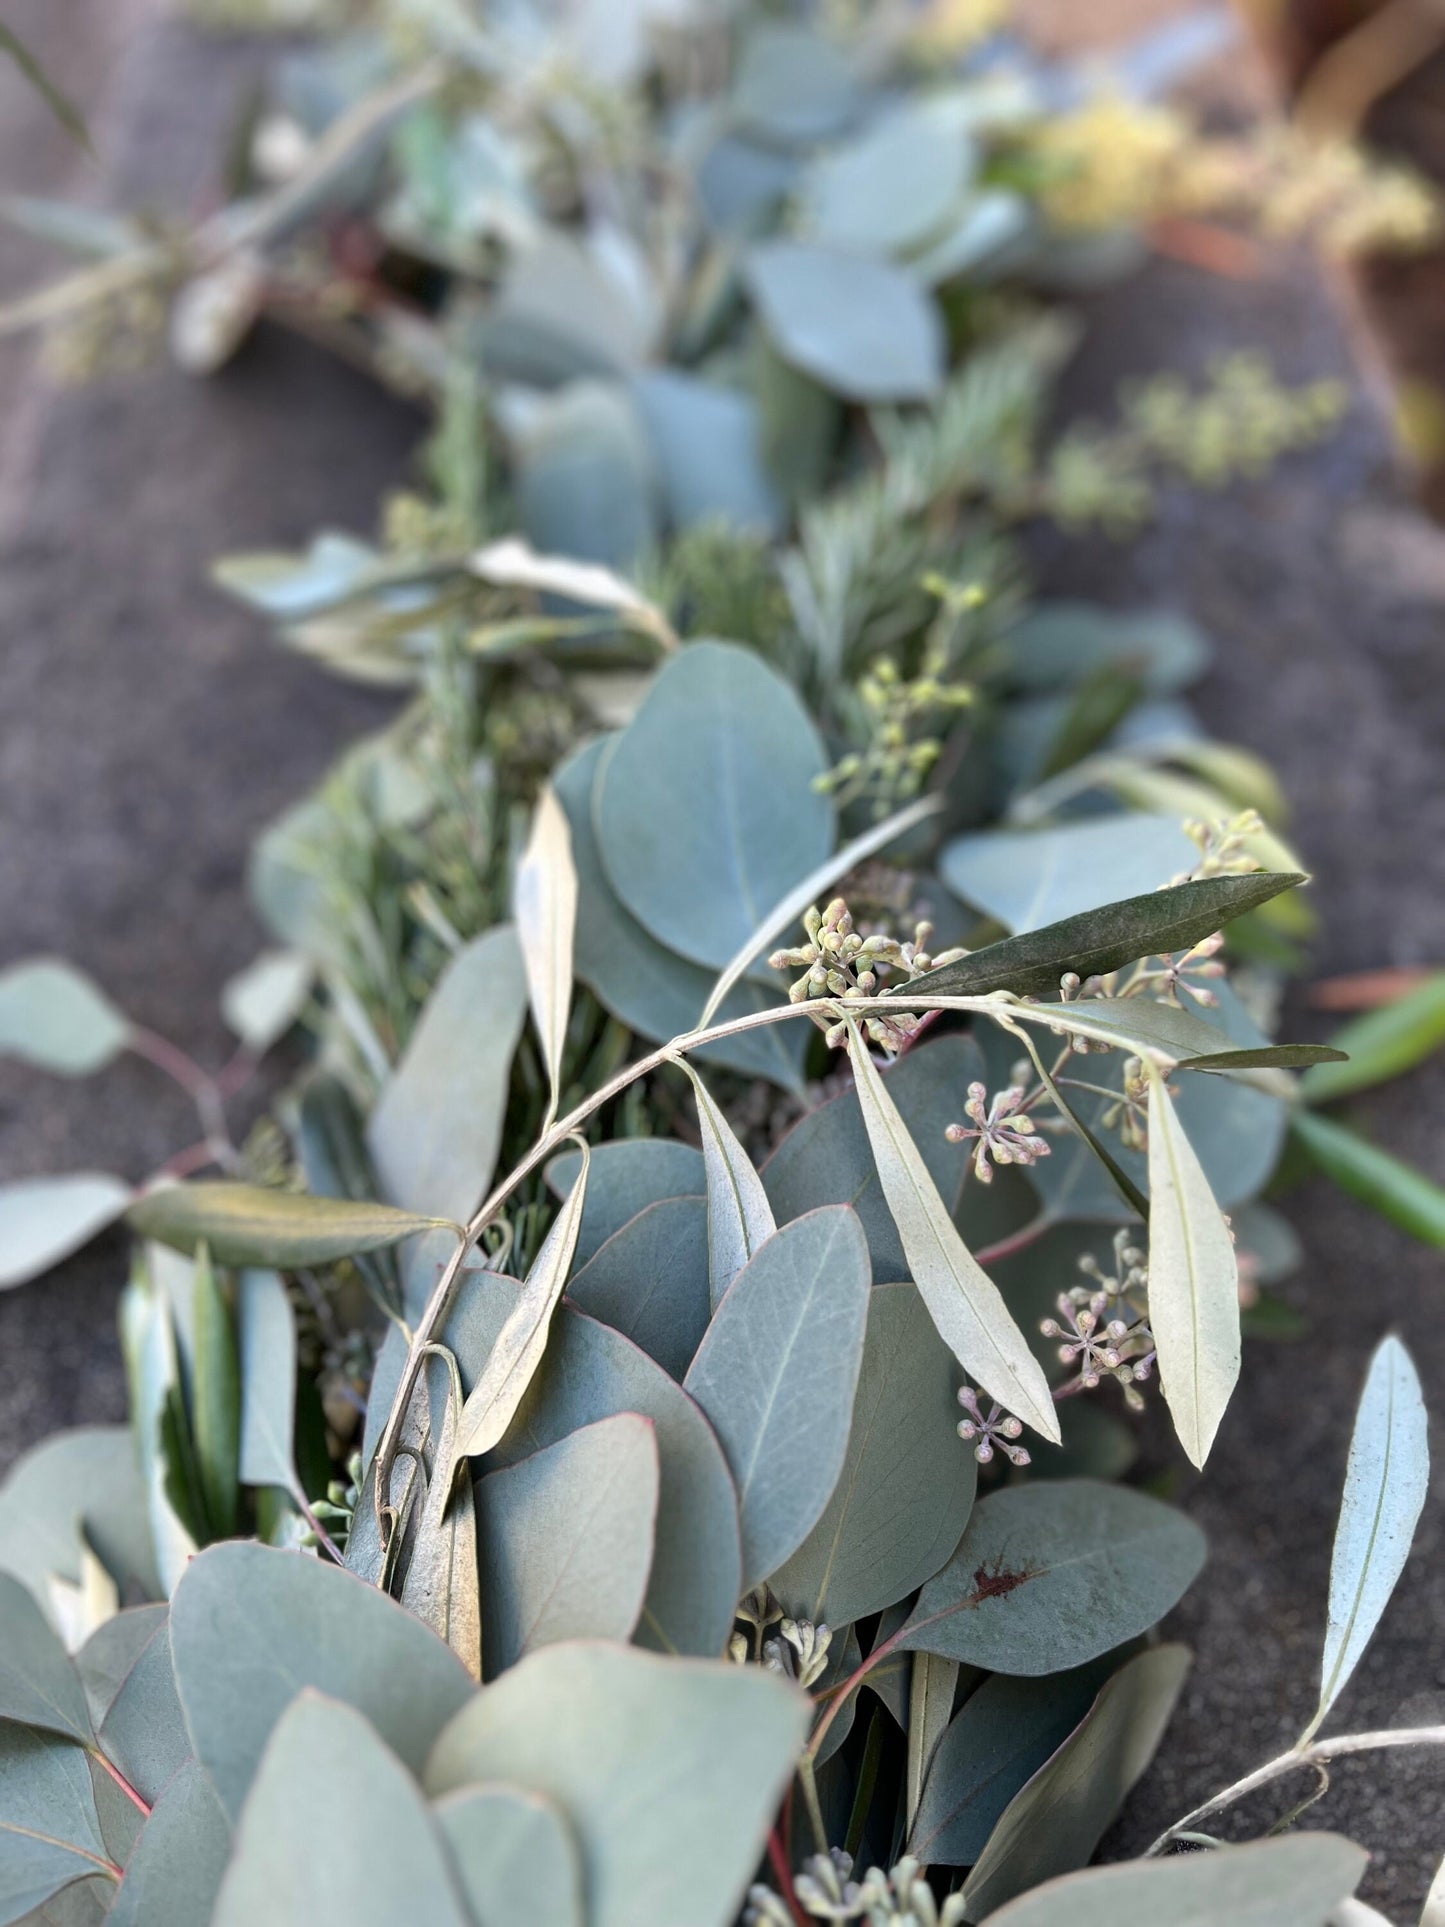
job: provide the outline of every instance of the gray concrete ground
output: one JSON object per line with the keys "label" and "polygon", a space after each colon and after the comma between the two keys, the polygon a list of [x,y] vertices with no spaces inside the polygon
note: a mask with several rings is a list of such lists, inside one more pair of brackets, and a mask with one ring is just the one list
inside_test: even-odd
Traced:
{"label": "gray concrete ground", "polygon": [[[209,592],[204,567],[220,547],[295,542],[323,519],[365,528],[379,489],[401,469],[415,429],[404,414],[298,343],[260,340],[217,383],[197,387],[164,370],[78,393],[19,390],[15,349],[0,353],[0,474],[6,477],[0,529],[0,887],[4,959],[50,948],[83,962],[134,1015],[213,1061],[225,1047],[214,996],[260,941],[240,881],[248,838],[378,712],[376,704],[271,651],[256,625]],[[1219,499],[1169,493],[1157,528],[1127,546],[1039,535],[1034,562],[1048,590],[1188,609],[1220,643],[1202,705],[1217,732],[1263,750],[1285,777],[1327,921],[1317,958],[1321,972],[1445,959],[1445,687],[1437,668],[1445,590],[1442,539],[1398,501],[1378,412],[1361,391],[1348,426],[1323,450]],[[1302,1343],[1249,1347],[1242,1386],[1209,1471],[1183,1497],[1211,1537],[1212,1565],[1176,1620],[1199,1660],[1162,1754],[1109,1845],[1129,1853],[1195,1801],[1290,1742],[1311,1709],[1334,1520],[1353,1407],[1368,1349],[1392,1325],[1411,1343],[1436,1414],[1445,1415],[1441,1261],[1312,1180],[1287,1201],[1307,1254],[1291,1295],[1312,1321]],[[88,5],[96,35],[58,33],[47,0],[19,6],[77,90],[103,101],[100,135],[119,198],[205,181],[252,56],[151,20],[147,0]],[[1291,376],[1355,373],[1340,316],[1311,272],[1288,262],[1261,284],[1235,285],[1162,266],[1140,287],[1099,299],[1091,344],[1071,384],[1075,404],[1103,408],[1118,376],[1257,343]],[[112,1320],[124,1249],[116,1237],[37,1286],[0,1298],[0,1463],[52,1426],[122,1411]],[[7,1069],[0,1078],[0,1170],[9,1175],[94,1165],[136,1176],[192,1135],[186,1110],[145,1066],[123,1065],[91,1084],[68,1087]],[[1309,1821],[1350,1832],[1376,1852],[1365,1891],[1399,1921],[1413,1920],[1445,1840],[1442,1765],[1419,1757],[1349,1763]],[[1354,1727],[1445,1718],[1445,1477],[1438,1477],[1409,1573],[1337,1717]],[[1445,1062],[1357,1108],[1364,1128],[1442,1175]],[[0,74],[0,171],[34,186],[70,167],[47,133],[19,137],[15,92]],[[0,286],[11,286],[36,257],[0,250]]]}

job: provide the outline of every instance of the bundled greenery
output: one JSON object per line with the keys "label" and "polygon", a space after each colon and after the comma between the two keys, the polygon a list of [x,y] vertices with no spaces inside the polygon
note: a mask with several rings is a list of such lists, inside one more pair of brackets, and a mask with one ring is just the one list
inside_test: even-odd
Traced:
{"label": "bundled greenery", "polygon": [[[378,544],[325,533],[304,556],[230,558],[219,576],[328,669],[409,690],[406,708],[260,841],[252,890],[277,944],[224,993],[238,1054],[214,1077],[131,1020],[72,965],[38,958],[0,975],[0,1050],[73,1076],[138,1051],[195,1095],[202,1135],[141,1187],[89,1173],[0,1188],[0,1283],[22,1284],[122,1216],[138,1238],[121,1319],[134,1422],[40,1444],[0,1490],[0,1921],[731,1927],[732,1923],[1324,1922],[1358,1880],[1363,1854],[1326,1834],[1173,1855],[1237,1797],[1347,1751],[1441,1741],[1438,1729],[1319,1739],[1402,1567],[1427,1486],[1424,1408],[1409,1357],[1387,1338],[1365,1382],[1335,1550],[1318,1713],[1297,1747],[1178,1822],[1139,1863],[1080,1873],[1161,1737],[1189,1659],[1157,1631],[1205,1555],[1184,1514],[1131,1484],[1132,1416],[1159,1389],[1186,1460],[1204,1464],[1292,1235],[1261,1197],[1289,1132],[1439,1240],[1438,1193],[1309,1107],[1396,1071],[1439,1035],[1438,985],[1336,1048],[1270,1042],[1278,985],[1312,928],[1270,772],[1202,734],[1184,699],[1207,648],[1178,618],[1030,602],[1008,531],[1026,516],[1133,527],[1162,475],[1225,481],[1320,433],[1339,400],[1228,362],[1200,398],[1161,377],[1125,396],[1117,424],[1045,438],[1049,386],[1073,333],[1037,290],[1132,258],[1141,219],[1295,195],[1315,232],[1419,231],[1409,183],[1338,169],[1323,200],[1287,143],[1191,143],[1163,110],[1088,100],[990,35],[997,8],[578,9],[555,18],[396,3],[337,11],[344,37],[290,65],[251,147],[283,180],[195,232],[91,226],[96,265],[25,306],[82,362],[118,316],[165,307],[182,358],[216,366],[260,312],[285,315],[438,404],[426,489],[389,503]],[[304,1075],[241,1145],[228,1110],[266,1052],[301,1021],[314,1046]]]}

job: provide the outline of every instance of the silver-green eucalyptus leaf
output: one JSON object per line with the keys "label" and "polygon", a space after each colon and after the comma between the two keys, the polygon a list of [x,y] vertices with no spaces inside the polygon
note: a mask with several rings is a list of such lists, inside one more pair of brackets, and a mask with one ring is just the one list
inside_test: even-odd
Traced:
{"label": "silver-green eucalyptus leaf", "polygon": [[881,1185],[899,1234],[911,1274],[943,1339],[963,1367],[994,1398],[1053,1443],[1061,1436],[1046,1378],[993,1283],[963,1241],[855,1023],[849,1019],[850,1047],[858,1095]]}
{"label": "silver-green eucalyptus leaf", "polygon": [[1241,1352],[1238,1271],[1232,1237],[1197,1157],[1180,1124],[1162,1073],[1150,1064],[1148,1102],[1150,1195],[1148,1313],[1158,1357],[1161,1388],[1183,1449],[1196,1467],[1204,1464],[1239,1375]]}
{"label": "silver-green eucalyptus leaf", "polygon": [[[348,1927],[392,1927],[400,1920],[427,1921],[429,1927],[470,1927],[441,1839],[412,1775],[358,1710],[313,1690],[302,1690],[281,1718],[267,1744],[237,1828],[235,1851],[222,1881],[213,1927]],[[356,1842],[352,1851],[318,1852],[319,1842]]]}
{"label": "silver-green eucalyptus leaf", "polygon": [[574,941],[578,899],[578,884],[567,818],[551,786],[545,786],[537,802],[531,834],[514,882],[514,917],[525,966],[529,998],[551,1090],[547,1121],[554,1117],[560,1100],[563,1053],[572,998]]}
{"label": "silver-green eucalyptus leaf", "polygon": [[422,1231],[454,1222],[384,1205],[318,1197],[229,1181],[217,1180],[159,1186],[139,1197],[126,1214],[130,1225],[142,1235],[191,1255],[204,1242],[217,1262],[225,1265],[290,1267],[314,1265],[391,1246]]}
{"label": "silver-green eucalyptus leaf", "polygon": [[[613,1138],[592,1147],[589,1185],[584,1203],[576,1255],[578,1267],[586,1265],[602,1246],[649,1205],[662,1200],[687,1197],[701,1199],[707,1187],[703,1155],[696,1147],[669,1138]],[[575,1184],[582,1167],[582,1152],[575,1149],[561,1152],[546,1164],[547,1183],[557,1197],[566,1199]]]}
{"label": "silver-green eucalyptus leaf", "polygon": [[116,1875],[101,1834],[87,1753],[77,1744],[15,1724],[0,1724],[0,1927],[13,1927],[75,1882],[105,1874],[112,1882]]}
{"label": "silver-green eucalyptus leaf", "polygon": [[778,238],[758,244],[745,257],[744,275],[772,347],[785,362],[849,402],[894,403],[925,401],[937,393],[944,379],[946,346],[942,318],[928,293],[902,268],[870,255]]}
{"label": "silver-green eucalyptus leaf", "polygon": [[710,1298],[715,1312],[735,1279],[777,1227],[763,1182],[725,1116],[691,1065],[684,1058],[679,1061],[694,1087],[701,1135],[707,1195]]}
{"label": "silver-green eucalyptus leaf", "polygon": [[534,1261],[522,1289],[465,1404],[456,1428],[455,1457],[477,1457],[491,1450],[507,1432],[545,1353],[553,1313],[560,1299],[575,1256],[588,1182],[590,1150],[583,1146],[581,1170]]}
{"label": "silver-green eucalyptus leaf", "polygon": [[181,1767],[160,1794],[127,1862],[124,1881],[107,1918],[110,1927],[194,1927],[195,1921],[210,1920],[232,1845],[231,1829],[204,1768],[191,1759]]}
{"label": "silver-green eucalyptus leaf", "polygon": [[939,1571],[957,1545],[972,1509],[978,1464],[956,1435],[958,1372],[915,1287],[907,1282],[874,1286],[869,1296],[864,1347],[843,1468],[820,1519],[796,1552],[770,1578],[771,1589],[794,1617],[841,1626],[879,1612],[905,1597]]}
{"label": "silver-green eucalyptus leaf", "polygon": [[32,1281],[83,1246],[123,1215],[133,1195],[130,1185],[105,1173],[77,1173],[58,1176],[33,1178],[0,1185],[0,1290]]}
{"label": "silver-green eucalyptus leaf", "polygon": [[619,1413],[575,1432],[514,1465],[481,1479],[477,1493],[488,1677],[497,1677],[532,1650],[564,1640],[589,1637],[628,1641],[639,1623],[652,1567],[660,1478],[655,1425],[637,1413]]}
{"label": "silver-green eucalyptus leaf", "polygon": [[464,1897],[482,1927],[585,1927],[585,1907],[580,1854],[570,1824],[557,1806],[536,1793],[498,1784],[464,1787],[436,1801],[433,1810]]}
{"label": "silver-green eucalyptus leaf", "polygon": [[190,1562],[172,1601],[170,1635],[176,1682],[197,1758],[210,1774],[227,1815],[238,1816],[273,1728],[300,1688],[311,1686],[356,1708],[411,1769],[418,1771],[437,1732],[475,1692],[474,1682],[461,1663],[431,1631],[394,1601],[347,1572],[304,1554],[233,1541],[207,1550]]}
{"label": "silver-green eucalyptus leaf", "polygon": [[0,1718],[64,1736],[83,1746],[92,1741],[91,1714],[80,1675],[32,1595],[12,1574],[0,1572]]}
{"label": "silver-green eucalyptus leaf", "polygon": [[924,1586],[898,1641],[900,1649],[936,1652],[994,1672],[1034,1677],[1079,1666],[1147,1630],[1178,1602],[1204,1564],[1204,1536],[1185,1515],[1138,1491],[1083,1479],[1032,1482],[994,1492],[975,1506],[962,1540],[948,1565]]}
{"label": "silver-green eucalyptus leaf", "polygon": [[1085,1865],[1158,1747],[1189,1669],[1191,1654],[1180,1645],[1163,1645],[1136,1655],[1106,1682],[1084,1720],[1009,1803],[970,1873],[964,1892],[970,1917],[984,1919],[1024,1890]]}
{"label": "silver-green eucalyptus leaf", "polygon": [[299,950],[265,950],[244,970],[227,981],[221,992],[221,1011],[226,1022],[248,1051],[262,1055],[285,1035],[302,1012],[316,975],[315,962]]}
{"label": "silver-green eucalyptus leaf", "polygon": [[[527,1658],[483,1692],[438,1738],[426,1770],[426,1790],[436,1798],[468,1784],[501,1778],[555,1801],[576,1829],[582,1852],[590,1927],[636,1927],[640,1921],[676,1922],[676,1927],[728,1927],[740,1905],[807,1728],[809,1704],[802,1692],[763,1669],[718,1662],[668,1659],[601,1642],[583,1641],[550,1647]],[[653,1797],[638,1798],[639,1785],[656,1790]]]}
{"label": "silver-green eucalyptus leaf", "polygon": [[191,1743],[176,1690],[168,1628],[162,1624],[141,1650],[107,1711],[99,1733],[101,1748],[146,1802],[153,1804],[191,1753]]}
{"label": "silver-green eucalyptus leaf", "polygon": [[101,1722],[129,1672],[154,1632],[166,1622],[167,1608],[156,1604],[120,1610],[99,1626],[73,1656],[84,1688],[93,1725]]}
{"label": "silver-green eucalyptus leaf", "polygon": [[155,1599],[162,1595],[149,1521],[147,1491],[137,1464],[133,1437],[126,1427],[84,1427],[56,1434],[21,1456],[0,1485],[0,1569],[16,1574],[46,1609],[51,1575],[79,1583],[85,1545],[90,1542],[128,1596]]}
{"label": "silver-green eucalyptus leaf", "polygon": [[1356,1416],[1332,1558],[1327,1631],[1323,1651],[1319,1705],[1303,1738],[1312,1738],[1345,1687],[1376,1628],[1408,1558],[1413,1536],[1429,1487],[1428,1421],[1419,1380],[1408,1351],[1392,1334],[1382,1341],[1372,1358]]}
{"label": "silver-green eucalyptus leaf", "polygon": [[1161,1860],[1148,1859],[1093,1869],[1050,1881],[1006,1905],[990,1917],[997,1927],[1162,1927],[1223,1927],[1298,1927],[1324,1920],[1331,1908],[1353,1890],[1368,1860],[1364,1850],[1333,1834],[1309,1832]]}
{"label": "silver-green eucalyptus leaf", "polygon": [[89,977],[61,958],[37,957],[11,966],[0,974],[0,1057],[10,1056],[43,1069],[69,1076],[85,1076],[104,1068],[127,1046],[132,1028],[129,1021]]}
{"label": "silver-green eucalyptus leaf", "polygon": [[509,1087],[512,1057],[525,1020],[528,994],[521,948],[511,926],[499,926],[468,944],[453,957],[427,1002],[401,1060],[383,1088],[367,1127],[367,1143],[385,1194],[394,1203],[432,1220],[465,1222],[488,1187],[495,1167]]}
{"label": "silver-green eucalyptus leaf", "polygon": [[702,1197],[678,1197],[650,1203],[611,1236],[573,1276],[567,1288],[567,1300],[589,1316],[605,1322],[639,1345],[680,1383],[708,1326],[710,1312],[707,1205]]}
{"label": "silver-green eucalyptus leaf", "polygon": [[744,1589],[750,1589],[782,1566],[814,1529],[835,1487],[845,1459],[867,1318],[871,1274],[866,1241],[856,1215],[848,1206],[830,1206],[799,1218],[760,1244],[722,1299],[684,1382],[718,1433],[738,1490],[741,1517]]}

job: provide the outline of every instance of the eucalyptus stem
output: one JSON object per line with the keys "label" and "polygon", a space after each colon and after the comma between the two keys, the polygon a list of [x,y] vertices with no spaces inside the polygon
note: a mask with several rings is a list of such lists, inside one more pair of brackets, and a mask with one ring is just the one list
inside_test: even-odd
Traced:
{"label": "eucalyptus stem", "polygon": [[1445,1725],[1427,1727],[1388,1729],[1341,1736],[1298,1746],[1262,1766],[1183,1816],[1150,1845],[1143,1858],[1158,1857],[1175,1841],[1196,1830],[1199,1823],[1259,1789],[1299,1769],[1321,1769],[1336,1758],[1352,1754],[1403,1747],[1445,1746]]}

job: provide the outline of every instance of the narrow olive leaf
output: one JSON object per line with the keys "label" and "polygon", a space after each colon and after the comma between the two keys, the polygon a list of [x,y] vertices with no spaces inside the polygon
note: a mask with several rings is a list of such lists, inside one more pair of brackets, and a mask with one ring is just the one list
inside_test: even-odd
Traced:
{"label": "narrow olive leaf", "polygon": [[1061,975],[1072,970],[1082,978],[1106,974],[1140,958],[1184,951],[1218,931],[1228,922],[1307,880],[1301,873],[1261,872],[1208,878],[1123,900],[987,946],[932,972],[911,987],[934,993],[981,995],[1005,988],[1020,996],[1056,996]]}
{"label": "narrow olive leaf", "polygon": [[1028,1023],[1122,1047],[1172,1063],[1220,1054],[1220,1046],[1229,1042],[1220,1028],[1188,1010],[1143,997],[1106,999],[1086,999],[1066,1005],[1010,1006],[1010,1015]]}
{"label": "narrow olive leaf", "polygon": [[159,1185],[136,1200],[127,1213],[128,1223],[141,1235],[193,1255],[203,1242],[219,1264],[285,1268],[320,1264],[393,1245],[407,1237],[449,1222],[378,1204],[317,1197],[227,1181]]}
{"label": "narrow olive leaf", "polygon": [[1143,1222],[1148,1218],[1148,1201],[1103,1141],[1096,1135],[1064,1095],[1026,1028],[1021,1028],[1000,1020],[1003,1028],[1021,1039],[1039,1077],[1055,1106],[1103,1167],[1126,1202]]}
{"label": "narrow olive leaf", "polygon": [[590,1152],[584,1144],[581,1170],[532,1265],[523,1288],[462,1410],[454,1450],[457,1458],[479,1456],[496,1446],[508,1429],[545,1353],[553,1313],[560,1300],[576,1250],[588,1181]]}
{"label": "narrow olive leaf", "polygon": [[89,977],[61,958],[38,957],[16,964],[0,973],[0,1053],[66,1076],[84,1076],[102,1069],[125,1048],[131,1032],[130,1023]]}
{"label": "narrow olive leaf", "polygon": [[762,1243],[723,1297],[683,1383],[717,1431],[738,1491],[742,1534],[744,1590],[751,1589],[778,1569],[808,1537],[830,1499],[844,1462],[862,1354],[871,1285],[871,1266],[863,1228],[851,1206],[826,1206],[791,1222]]}
{"label": "narrow olive leaf", "polygon": [[163,1591],[169,1597],[196,1551],[195,1537],[172,1503],[170,1484],[172,1465],[164,1423],[168,1407],[179,1395],[179,1368],[170,1303],[139,1267],[121,1295],[119,1320],[122,1350],[125,1359],[137,1461],[143,1482],[157,1570]]}
{"label": "narrow olive leaf", "polygon": [[1307,1110],[1300,1110],[1292,1118],[1292,1128],[1321,1170],[1344,1190],[1424,1243],[1445,1248],[1445,1190],[1428,1176],[1350,1130]]}
{"label": "narrow olive leaf", "polygon": [[1039,1885],[990,1916],[991,1927],[1163,1927],[1302,1927],[1324,1921],[1356,1885],[1369,1858],[1363,1849],[1335,1835],[1313,1831],[1163,1859],[1145,1859],[1087,1870]]}
{"label": "narrow olive leaf", "polygon": [[574,1826],[582,1852],[590,1927],[637,1927],[641,1921],[708,1927],[735,1919],[806,1732],[811,1707],[802,1692],[761,1668],[660,1656],[600,1641],[573,1641],[534,1652],[475,1697],[442,1731],[426,1767],[425,1787],[434,1798],[478,1782],[502,1778],[554,1800]]}
{"label": "narrow olive leaf", "polygon": [[238,1279],[238,1318],[241,1385],[239,1477],[246,1486],[295,1488],[294,1445],[296,1378],[296,1329],[291,1304],[281,1277],[273,1270],[247,1269]]}
{"label": "narrow olive leaf", "polygon": [[939,1331],[956,1358],[986,1392],[1052,1442],[1059,1443],[1060,1432],[1046,1377],[993,1283],[965,1245],[854,1021],[849,1020],[850,1050],[859,1100],[879,1179],[915,1282]]}
{"label": "narrow olive leaf", "polygon": [[0,1186],[0,1290],[32,1281],[88,1242],[124,1213],[134,1194],[124,1180],[102,1173],[80,1173],[23,1180]]}
{"label": "narrow olive leaf", "polygon": [[1241,1350],[1237,1262],[1232,1237],[1197,1157],[1180,1124],[1161,1072],[1150,1064],[1148,1110],[1150,1194],[1148,1312],[1158,1358],[1161,1388],[1184,1452],[1197,1468],[1204,1464],[1239,1375]]}
{"label": "narrow olive leaf", "polygon": [[454,1358],[445,1353],[449,1383],[432,1387],[432,1410],[442,1405],[442,1418],[433,1438],[433,1464],[401,1595],[403,1604],[442,1638],[479,1683],[482,1676],[482,1632],[476,1510],[471,1480],[454,1452],[463,1394]]}
{"label": "narrow olive leaf", "polygon": [[918,799],[850,841],[785,895],[721,972],[698,1021],[699,1028],[706,1028],[753,961],[770,942],[788,932],[831,886],[880,850],[943,809],[943,799],[937,795]]}
{"label": "narrow olive leaf", "polygon": [[709,1283],[711,1303],[715,1312],[732,1281],[777,1228],[763,1182],[720,1108],[686,1058],[679,1060],[695,1092],[702,1140],[708,1207]]}
{"label": "narrow olive leaf", "polygon": [[193,1370],[193,1429],[201,1490],[211,1538],[234,1537],[237,1519],[241,1410],[241,1388],[237,1333],[230,1303],[211,1261],[207,1246],[198,1247],[194,1273],[193,1298],[194,1365]]}
{"label": "narrow olive leaf", "polygon": [[623,1412],[580,1428],[510,1467],[491,1473],[479,1483],[477,1498],[488,1677],[498,1676],[532,1650],[567,1639],[590,1637],[629,1641],[638,1625],[652,1571],[660,1482],[656,1424],[636,1412]]}
{"label": "narrow olive leaf", "polygon": [[1199,1529],[1181,1513],[1138,1491],[1088,1480],[1042,1481],[996,1491],[976,1505],[960,1544],[947,1566],[924,1586],[898,1640],[900,1649],[935,1652],[994,1672],[1033,1677],[1083,1664],[1147,1630],[1178,1602],[1203,1565],[1205,1544]]}
{"label": "narrow olive leaf", "polygon": [[573,992],[573,958],[579,881],[572,857],[569,821],[550,785],[543,788],[536,807],[530,838],[516,876],[512,905],[525,966],[530,1003],[550,1084],[550,1099],[544,1130],[556,1113],[560,1099],[563,1051]]}
{"label": "narrow olive leaf", "polygon": [[86,1746],[93,1741],[91,1715],[80,1675],[30,1592],[12,1574],[0,1572],[0,1718],[59,1734]]}
{"label": "narrow olive leaf", "polygon": [[1285,1044],[1253,1048],[1243,1048],[1179,1059],[1179,1068],[1193,1071],[1222,1072],[1262,1069],[1294,1070],[1346,1061],[1344,1053],[1330,1046],[1307,1044]]}
{"label": "narrow olive leaf", "polygon": [[1382,1341],[1372,1359],[1356,1417],[1332,1559],[1327,1629],[1323,1652],[1319,1706],[1300,1744],[1316,1733],[1351,1676],[1380,1619],[1404,1567],[1429,1484],[1428,1420],[1418,1377],[1407,1349],[1393,1334]]}
{"label": "narrow olive leaf", "polygon": [[[385,1927],[397,1921],[425,1921],[429,1927],[465,1927],[467,1917],[458,1898],[442,1843],[415,1781],[357,1709],[309,1690],[301,1692],[280,1720],[268,1744],[238,1826],[234,1855],[223,1879],[214,1917],[215,1927],[343,1927]],[[353,1852],[320,1852],[319,1843],[346,1840],[364,1844]]]}
{"label": "narrow olive leaf", "polygon": [[536,1794],[506,1785],[465,1787],[437,1802],[431,1811],[448,1847],[464,1897],[484,1927],[586,1927],[580,1854],[568,1821],[555,1805]]}
{"label": "narrow olive leaf", "polygon": [[1108,1680],[1082,1722],[1008,1804],[963,1888],[969,1917],[981,1920],[1025,1890],[1086,1864],[1158,1747],[1189,1668],[1191,1655],[1182,1645],[1163,1645],[1136,1655]]}
{"label": "narrow olive leaf", "polygon": [[94,150],[84,118],[70,98],[60,89],[13,29],[0,22],[0,51],[11,58],[28,81],[40,94],[56,119],[79,145],[94,156]]}
{"label": "narrow olive leaf", "polygon": [[1445,970],[1434,973],[1405,995],[1346,1024],[1330,1041],[1340,1055],[1333,1062],[1347,1067],[1314,1069],[1303,1081],[1303,1093],[1310,1103],[1327,1103],[1402,1075],[1445,1045]]}
{"label": "narrow olive leaf", "polygon": [[6,1926],[26,1920],[55,1895],[76,1881],[103,1874],[113,1881],[116,1875],[101,1834],[87,1753],[78,1745],[8,1722],[0,1726],[0,1920]]}
{"label": "narrow olive leaf", "polygon": [[911,1669],[905,1785],[906,1824],[912,1827],[932,1763],[950,1722],[960,1669],[958,1662],[922,1650],[914,1655]]}
{"label": "narrow olive leaf", "polygon": [[663,610],[622,577],[604,566],[536,552],[526,540],[513,536],[493,542],[471,556],[468,566],[472,573],[495,586],[520,588],[559,596],[596,607],[613,609],[669,648],[675,648],[677,639]]}

